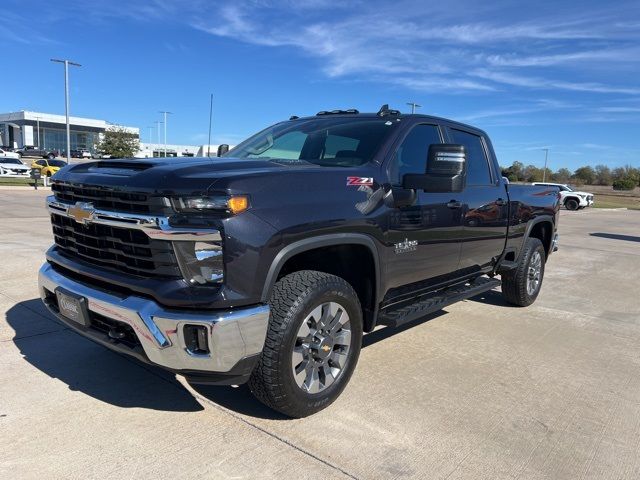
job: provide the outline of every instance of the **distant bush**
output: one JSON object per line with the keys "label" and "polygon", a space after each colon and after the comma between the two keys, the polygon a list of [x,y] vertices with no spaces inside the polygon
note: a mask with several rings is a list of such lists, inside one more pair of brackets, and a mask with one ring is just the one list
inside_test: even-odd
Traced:
{"label": "distant bush", "polygon": [[613,189],[616,190],[631,190],[635,189],[636,183],[635,179],[628,177],[625,178],[616,180],[613,183]]}

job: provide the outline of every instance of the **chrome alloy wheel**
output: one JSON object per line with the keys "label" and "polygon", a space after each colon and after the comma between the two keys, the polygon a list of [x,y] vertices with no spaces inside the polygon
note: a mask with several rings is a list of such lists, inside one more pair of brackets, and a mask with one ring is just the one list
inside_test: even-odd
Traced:
{"label": "chrome alloy wheel", "polygon": [[323,391],[337,380],[345,368],[351,346],[351,329],[349,316],[344,307],[335,302],[326,302],[315,308],[303,321],[298,331],[296,340],[292,355],[292,368],[295,381],[302,390],[312,395]]}
{"label": "chrome alloy wheel", "polygon": [[526,286],[528,295],[534,295],[538,289],[541,281],[542,263],[542,259],[541,255],[539,251],[534,251],[531,257],[528,268]]}

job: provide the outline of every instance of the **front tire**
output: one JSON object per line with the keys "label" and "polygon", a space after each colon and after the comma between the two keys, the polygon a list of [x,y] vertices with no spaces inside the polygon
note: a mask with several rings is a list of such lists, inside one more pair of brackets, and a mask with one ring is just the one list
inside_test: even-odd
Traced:
{"label": "front tire", "polygon": [[249,387],[256,398],[269,407],[290,417],[301,418],[315,413],[329,406],[344,390],[355,368],[359,356],[362,339],[362,310],[356,293],[350,284],[340,277],[321,272],[306,270],[290,274],[277,281],[270,301],[271,317],[264,348],[258,363],[249,380]]}
{"label": "front tire", "polygon": [[579,202],[575,199],[571,198],[565,202],[565,206],[567,210],[569,210],[573,211],[577,210],[579,206]]}
{"label": "front tire", "polygon": [[542,242],[537,238],[528,238],[521,256],[521,260],[515,269],[502,274],[502,293],[506,301],[514,305],[525,307],[531,305],[536,299],[541,289],[544,273],[546,254]]}

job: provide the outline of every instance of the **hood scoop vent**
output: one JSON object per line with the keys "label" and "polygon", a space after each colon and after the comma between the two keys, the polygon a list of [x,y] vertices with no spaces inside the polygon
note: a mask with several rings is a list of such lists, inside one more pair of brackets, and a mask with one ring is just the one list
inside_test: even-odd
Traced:
{"label": "hood scoop vent", "polygon": [[100,161],[96,163],[89,168],[89,171],[98,172],[104,174],[118,176],[130,176],[153,167],[153,164],[147,162],[127,161]]}
{"label": "hood scoop vent", "polygon": [[145,162],[138,162],[116,161],[106,161],[102,160],[104,161],[97,162],[93,168],[104,169],[130,170],[137,171],[143,171],[153,166],[152,164]]}

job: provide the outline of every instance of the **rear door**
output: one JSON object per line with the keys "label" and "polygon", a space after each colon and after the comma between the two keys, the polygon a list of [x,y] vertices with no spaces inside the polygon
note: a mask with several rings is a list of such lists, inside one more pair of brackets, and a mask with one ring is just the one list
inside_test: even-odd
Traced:
{"label": "rear door", "polygon": [[469,273],[489,270],[503,251],[507,232],[508,216],[508,200],[505,187],[500,180],[499,173],[493,170],[495,164],[489,144],[479,132],[456,127],[448,127],[448,135],[451,143],[464,145],[467,158],[466,186],[463,195],[463,233],[464,239],[461,247],[460,268]]}
{"label": "rear door", "polygon": [[[462,230],[462,208],[451,208],[451,201],[454,195],[450,193],[435,193],[418,190],[416,203],[410,207],[390,208],[388,214],[388,229],[386,235],[386,274],[391,288],[415,284],[415,289],[421,289],[435,283],[440,283],[454,276],[458,268]],[[434,143],[443,143],[443,135],[438,125],[425,123],[413,126],[396,148],[388,167],[388,174],[392,185],[401,186],[403,176],[408,173],[424,173],[426,169],[427,154],[430,145]]]}

